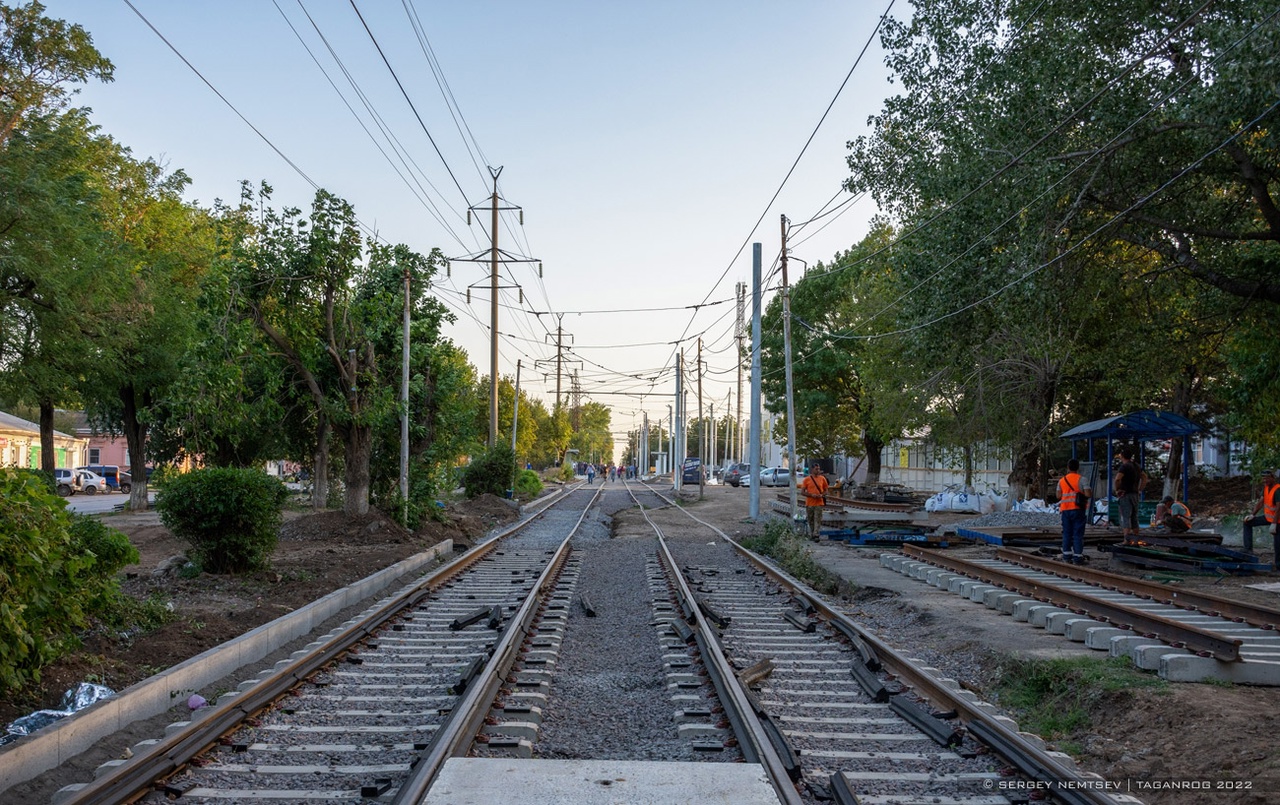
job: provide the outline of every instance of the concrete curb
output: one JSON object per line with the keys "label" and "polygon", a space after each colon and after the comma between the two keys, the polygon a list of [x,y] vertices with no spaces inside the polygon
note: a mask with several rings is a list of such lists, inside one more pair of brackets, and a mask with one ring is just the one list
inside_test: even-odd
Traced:
{"label": "concrete curb", "polygon": [[313,631],[332,616],[387,589],[400,577],[419,570],[439,557],[453,554],[453,542],[447,539],[437,545],[263,625],[132,686],[117,695],[51,725],[0,750],[0,792],[58,766],[76,756],[101,739],[116,732],[133,721],[152,717],[167,711],[175,701],[266,656],[295,639]]}

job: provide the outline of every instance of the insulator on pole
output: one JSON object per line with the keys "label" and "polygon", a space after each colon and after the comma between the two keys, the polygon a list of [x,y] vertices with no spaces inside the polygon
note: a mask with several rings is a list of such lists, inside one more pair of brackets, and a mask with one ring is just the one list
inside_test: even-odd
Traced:
{"label": "insulator on pole", "polygon": [[522,288],[518,289],[519,304],[523,305],[523,292]]}
{"label": "insulator on pole", "polygon": [[469,287],[466,292],[466,297],[468,305],[469,304],[471,303],[471,291]]}
{"label": "insulator on pole", "polygon": [[469,208],[467,211],[467,225],[470,226],[471,224],[471,211]]}
{"label": "insulator on pole", "polygon": [[523,209],[519,210],[519,222],[522,227],[524,223],[523,218]]}
{"label": "insulator on pole", "polygon": [[451,278],[451,262],[445,260],[446,270],[446,274],[448,278]]}
{"label": "insulator on pole", "polygon": [[543,264],[539,261],[538,268],[538,275],[540,279],[543,278]]}

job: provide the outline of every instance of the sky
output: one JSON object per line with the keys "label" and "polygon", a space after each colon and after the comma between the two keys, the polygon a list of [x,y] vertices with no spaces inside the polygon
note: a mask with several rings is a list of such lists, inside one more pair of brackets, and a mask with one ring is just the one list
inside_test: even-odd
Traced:
{"label": "sky", "polygon": [[[780,252],[780,215],[800,225],[831,205],[852,202],[792,236],[790,255],[802,262],[828,261],[866,235],[875,204],[843,192],[848,141],[867,132],[867,122],[893,91],[874,30],[888,0],[812,0],[804,2],[634,0],[429,2],[418,0],[133,0],[45,0],[46,15],[82,25],[115,67],[114,82],[85,85],[73,102],[93,109],[92,120],[141,158],[151,157],[192,177],[188,198],[204,205],[238,199],[242,180],[272,185],[275,206],[308,208],[317,185],[351,202],[360,220],[381,239],[460,259],[487,250],[492,168],[502,167],[498,187],[503,205],[522,209],[503,213],[498,246],[516,257],[542,261],[504,265],[498,329],[500,375],[514,377],[519,360],[521,389],[551,405],[555,394],[555,331],[563,326],[567,372],[578,370],[582,399],[611,407],[616,440],[642,421],[666,417],[675,392],[675,355],[683,348],[690,380],[702,337],[704,405],[737,409],[736,284],[751,281],[751,242],[761,242],[766,276]],[[451,277],[438,277],[435,293],[458,317],[445,334],[466,350],[480,377],[490,375],[489,265],[453,259]],[[890,14],[909,14],[906,0],[897,0]],[[467,226],[467,206],[484,209]]]}

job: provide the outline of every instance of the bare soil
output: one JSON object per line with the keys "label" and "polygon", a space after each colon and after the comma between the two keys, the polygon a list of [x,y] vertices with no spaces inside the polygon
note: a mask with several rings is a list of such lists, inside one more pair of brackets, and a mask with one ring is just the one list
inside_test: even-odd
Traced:
{"label": "bare soil", "polygon": [[[56,703],[64,691],[87,679],[119,689],[450,537],[465,544],[515,515],[508,501],[483,498],[448,508],[446,524],[433,523],[413,535],[378,514],[351,519],[334,512],[292,515],[286,522],[269,570],[243,577],[211,576],[183,579],[175,568],[185,548],[150,514],[106,517],[108,523],[128,534],[143,556],[139,564],[127,569],[126,589],[136,596],[161,595],[173,604],[176,619],[159,630],[127,639],[90,633],[83,649],[46,670],[40,687],[21,699],[0,703],[0,719],[7,720]],[[1250,787],[1245,790],[1130,791],[1139,800],[1156,805],[1203,803],[1263,803],[1280,801],[1280,755],[1274,737],[1280,729],[1280,689],[1228,685],[1172,684],[1157,689],[1127,689],[1098,696],[1088,729],[1059,738],[1059,747],[1073,751],[1083,767],[1112,780],[1157,780],[1183,784],[1228,779]],[[989,660],[1055,641],[1040,630],[1023,629],[958,596],[939,595],[924,601],[926,586],[882,584],[876,551],[823,544],[816,555],[862,589],[848,601],[851,609],[902,614],[894,623],[899,645],[910,645],[960,682],[990,699],[993,688]],[[762,526],[747,519],[748,490],[709,485],[705,499],[685,501],[689,510],[735,537],[758,532]],[[1280,607],[1279,595],[1246,587],[1250,584],[1280,581],[1280,574],[1214,579],[1189,577],[1180,584]],[[14,788],[7,794],[55,791],[61,783],[55,770],[36,786]],[[1213,502],[1223,512],[1240,512],[1252,505],[1246,498]],[[619,533],[648,528],[624,513],[615,527]],[[679,512],[659,513],[666,528],[680,522]],[[84,770],[68,770],[66,782],[83,781]]]}

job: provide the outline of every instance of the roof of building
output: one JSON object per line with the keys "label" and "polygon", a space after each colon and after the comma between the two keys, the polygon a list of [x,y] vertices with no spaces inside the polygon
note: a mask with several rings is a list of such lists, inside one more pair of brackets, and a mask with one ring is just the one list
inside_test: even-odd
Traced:
{"label": "roof of building", "polygon": [[[38,435],[40,430],[39,425],[6,412],[0,411],[0,431],[27,433]],[[55,430],[54,436],[73,440],[77,437]]]}

